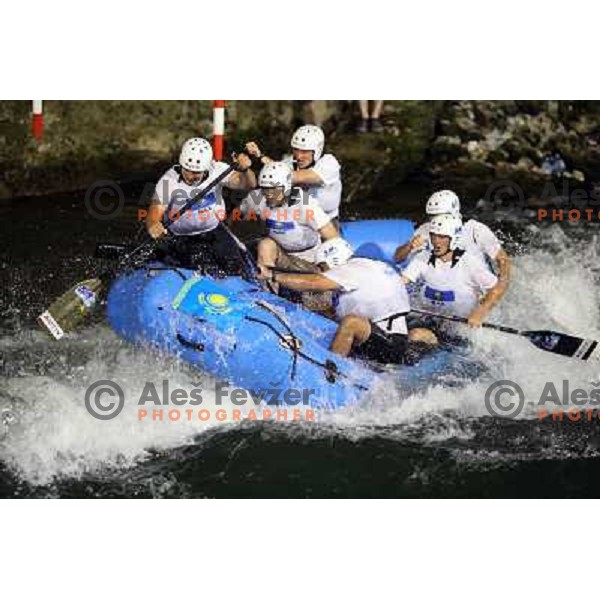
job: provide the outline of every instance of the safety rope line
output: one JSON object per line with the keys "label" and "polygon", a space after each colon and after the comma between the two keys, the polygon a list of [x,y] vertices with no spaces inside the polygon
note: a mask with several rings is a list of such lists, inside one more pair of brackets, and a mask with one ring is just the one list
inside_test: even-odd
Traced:
{"label": "safety rope line", "polygon": [[[367,387],[357,383],[353,378],[339,370],[337,364],[328,358],[324,363],[301,351],[299,347],[301,340],[295,334],[289,325],[280,314],[267,304],[259,301],[254,304],[270,313],[285,327],[288,333],[294,341],[293,348],[290,348],[295,355],[297,355],[311,363],[324,369],[326,374],[327,382],[334,383],[337,376],[350,380],[356,388],[367,390]],[[283,337],[286,347],[290,347],[290,344]],[[260,319],[256,321],[265,324]],[[280,332],[277,332],[278,336],[281,336]],[[251,317],[245,317],[249,319],[254,319]]]}

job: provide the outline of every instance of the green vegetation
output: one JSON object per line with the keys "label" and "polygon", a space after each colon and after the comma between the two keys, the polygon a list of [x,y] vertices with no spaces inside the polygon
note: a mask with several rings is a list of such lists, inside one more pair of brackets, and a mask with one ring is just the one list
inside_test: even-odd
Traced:
{"label": "green vegetation", "polygon": [[[544,176],[539,167],[546,152],[560,150],[574,178],[592,183],[599,180],[600,102],[520,101],[385,101],[383,134],[354,134],[358,109],[355,101],[317,101],[314,108],[327,134],[327,148],[336,154],[342,163],[346,198],[394,202],[397,186],[416,174],[433,178],[444,184],[456,184],[479,193],[493,180],[511,178],[528,189],[538,187]],[[48,101],[44,102],[45,134],[42,144],[37,144],[30,135],[30,101],[0,101],[0,198],[41,194],[80,189],[99,179],[124,180],[156,176],[160,170],[175,160],[181,143],[193,135],[211,136],[212,101]],[[245,140],[256,139],[269,155],[277,157],[288,151],[289,139],[294,128],[309,119],[308,104],[300,101],[230,101],[227,110],[227,146],[229,150],[238,149]]]}

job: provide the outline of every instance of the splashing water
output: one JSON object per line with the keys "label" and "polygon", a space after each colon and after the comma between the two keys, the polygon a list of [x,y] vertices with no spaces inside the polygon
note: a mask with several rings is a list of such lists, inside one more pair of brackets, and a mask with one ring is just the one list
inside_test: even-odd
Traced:
{"label": "splashing water", "polygon": [[[138,421],[136,401],[146,381],[153,381],[158,388],[166,378],[174,388],[211,390],[215,380],[171,358],[125,344],[104,326],[96,326],[57,345],[41,333],[26,330],[15,336],[0,338],[3,385],[0,394],[0,460],[14,475],[33,485],[46,485],[56,480],[126,470],[152,458],[155,453],[195,443],[210,431],[231,430],[234,424],[211,421]],[[600,380],[600,366],[563,358],[536,349],[526,339],[487,330],[466,333],[471,344],[456,360],[467,364],[476,363],[486,366],[475,373],[460,367],[439,376],[428,386],[410,394],[403,390],[401,372],[389,375],[394,383],[372,389],[362,404],[319,415],[317,424],[291,424],[282,428],[292,435],[319,435],[330,430],[353,439],[377,435],[402,437],[418,429],[420,439],[432,442],[448,439],[468,439],[473,436],[472,420],[489,417],[483,399],[490,383],[505,378],[516,382],[523,388],[527,402],[518,419],[535,420],[538,400],[546,382],[553,382],[559,391],[563,380],[569,380],[571,388],[589,389]],[[530,246],[514,259],[514,278],[508,293],[491,317],[491,321],[525,329],[550,329],[600,340],[600,299],[598,242],[596,234],[575,235],[556,226],[541,231],[535,226],[529,226]],[[118,381],[125,393],[125,408],[117,420],[101,421],[91,418],[82,401],[88,384],[103,379]],[[214,397],[205,393],[203,407],[214,407]]]}

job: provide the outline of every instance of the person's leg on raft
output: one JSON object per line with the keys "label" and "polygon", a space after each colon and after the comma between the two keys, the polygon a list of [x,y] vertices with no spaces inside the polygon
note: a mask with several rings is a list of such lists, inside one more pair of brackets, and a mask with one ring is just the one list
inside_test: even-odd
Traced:
{"label": "person's leg on raft", "polygon": [[417,342],[433,346],[438,345],[438,339],[436,335],[431,330],[426,328],[421,327],[419,328],[409,329],[408,334],[409,341],[413,342]]}
{"label": "person's leg on raft", "polygon": [[352,315],[348,315],[341,320],[330,348],[332,352],[344,356],[348,356],[353,352],[360,357],[388,364],[414,363],[425,353],[437,346],[437,338],[429,329],[420,328],[409,331],[408,335],[387,333],[365,318]]}
{"label": "person's leg on raft", "polygon": [[[261,239],[257,248],[257,254],[258,258],[257,263],[260,270],[263,275],[269,275],[273,266],[284,271],[297,271],[307,273],[320,273],[318,266],[300,258],[286,253],[276,241],[269,237]],[[280,287],[275,283],[271,283],[274,293],[278,293]]]}
{"label": "person's leg on raft", "polygon": [[330,348],[331,351],[342,356],[349,356],[353,348],[366,342],[371,334],[371,323],[366,319],[361,317],[349,315],[343,318],[340,322],[333,341]]}
{"label": "person's leg on raft", "polygon": [[353,354],[359,358],[376,361],[383,364],[403,364],[408,344],[408,338],[406,334],[384,332],[380,327],[365,318],[354,315],[346,315],[341,321],[330,349],[334,352],[346,356]]}

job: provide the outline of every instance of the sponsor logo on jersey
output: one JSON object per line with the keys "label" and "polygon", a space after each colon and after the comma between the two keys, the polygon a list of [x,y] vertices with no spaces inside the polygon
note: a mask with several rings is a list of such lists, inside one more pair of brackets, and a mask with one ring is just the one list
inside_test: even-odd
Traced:
{"label": "sponsor logo on jersey", "polygon": [[265,222],[270,232],[280,234],[285,234],[294,229],[295,225],[293,222],[279,221],[271,219],[266,219]]}
{"label": "sponsor logo on jersey", "polygon": [[435,303],[454,302],[455,300],[455,295],[453,290],[438,290],[427,286],[424,293],[425,297]]}

